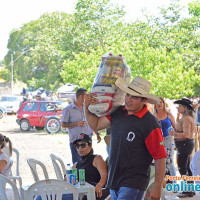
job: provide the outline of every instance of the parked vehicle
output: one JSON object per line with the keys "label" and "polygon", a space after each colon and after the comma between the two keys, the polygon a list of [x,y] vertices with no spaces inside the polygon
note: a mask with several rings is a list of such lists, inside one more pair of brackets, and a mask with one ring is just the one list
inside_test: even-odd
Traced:
{"label": "parked vehicle", "polygon": [[77,85],[73,85],[73,84],[68,83],[62,86],[57,90],[58,96],[58,100],[61,101],[65,101],[63,100],[67,101],[66,100],[71,103],[75,98],[75,90],[78,86]]}
{"label": "parked vehicle", "polygon": [[3,117],[6,113],[4,108],[0,107],[0,119],[3,118]]}
{"label": "parked vehicle", "polygon": [[29,131],[32,126],[33,128],[33,126],[38,130],[46,129],[48,133],[56,133],[60,131],[61,127],[60,120],[62,116],[62,110],[67,106],[66,102],[62,102],[58,101],[57,102],[47,101],[28,101],[23,103],[19,110],[17,114],[17,122],[19,125],[21,130],[24,131]]}
{"label": "parked vehicle", "polygon": [[0,103],[0,107],[2,107],[5,111],[7,113],[14,113],[16,114],[19,109],[20,105],[22,101],[22,97],[18,96],[5,95],[1,96]]}

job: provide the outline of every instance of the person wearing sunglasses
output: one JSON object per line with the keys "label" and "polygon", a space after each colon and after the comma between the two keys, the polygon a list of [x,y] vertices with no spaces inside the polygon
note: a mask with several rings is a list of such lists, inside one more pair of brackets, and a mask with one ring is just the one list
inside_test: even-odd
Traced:
{"label": "person wearing sunglasses", "polygon": [[[83,133],[81,133],[73,143],[77,151],[81,158],[79,161],[74,164],[73,168],[77,168],[77,170],[82,169],[86,170],[85,171],[85,181],[95,186],[96,198],[98,200],[102,200],[106,198],[109,194],[109,191],[102,187],[104,187],[106,183],[107,179],[107,167],[105,162],[101,156],[99,155],[94,155],[93,153],[92,142],[91,138],[87,135]],[[87,199],[85,195],[83,200]]]}

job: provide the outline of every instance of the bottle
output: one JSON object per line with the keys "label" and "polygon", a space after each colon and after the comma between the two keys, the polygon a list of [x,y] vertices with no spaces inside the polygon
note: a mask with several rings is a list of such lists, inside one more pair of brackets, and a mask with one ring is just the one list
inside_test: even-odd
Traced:
{"label": "bottle", "polygon": [[102,66],[102,70],[101,73],[102,79],[101,79],[103,84],[112,84],[110,83],[111,77],[111,73],[114,59],[114,55],[111,53],[109,53],[109,54],[105,59]]}
{"label": "bottle", "polygon": [[168,129],[168,131],[170,131],[174,130],[172,126],[171,125]]}
{"label": "bottle", "polygon": [[69,183],[73,185],[76,185],[76,176],[74,174],[70,174],[69,177]]}
{"label": "bottle", "polygon": [[76,184],[78,184],[78,179],[77,168],[73,168],[75,169],[72,169],[72,174],[76,175],[75,176]]}
{"label": "bottle", "polygon": [[66,169],[67,170],[71,170],[71,167],[69,163],[68,162]]}
{"label": "bottle", "polygon": [[79,184],[81,185],[85,185],[85,170],[83,169],[79,169]]}
{"label": "bottle", "polygon": [[66,181],[69,182],[70,181],[69,178],[70,174],[72,174],[72,170],[70,164],[67,164],[66,171]]}

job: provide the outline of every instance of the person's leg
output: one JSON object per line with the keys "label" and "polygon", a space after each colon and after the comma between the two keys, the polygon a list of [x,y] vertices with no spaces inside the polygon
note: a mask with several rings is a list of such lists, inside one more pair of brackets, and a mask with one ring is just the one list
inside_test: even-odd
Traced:
{"label": "person's leg", "polygon": [[118,192],[118,195],[117,200],[142,200],[144,195],[144,192],[146,191],[142,191],[138,189],[131,188],[125,187],[121,187]]}
{"label": "person's leg", "polygon": [[112,200],[117,200],[117,194],[116,190],[114,190],[110,189],[110,195]]}
{"label": "person's leg", "polygon": [[[191,172],[190,168],[189,170],[190,164],[190,157],[192,152],[194,148],[194,140],[188,140],[186,141],[182,141],[177,143],[176,145],[178,150],[178,155],[177,153],[178,159],[178,163],[179,171],[181,175],[185,175],[190,176]],[[190,197],[191,197],[195,194],[193,192],[185,191],[187,192],[183,192],[178,195],[177,196],[181,198]],[[187,181],[187,183],[192,183],[189,181]]]}
{"label": "person's leg", "polygon": [[[174,157],[175,159],[175,152],[174,148],[175,148],[174,140],[171,136],[171,142],[170,157],[171,161],[170,170],[170,176],[176,176],[176,172],[175,161]],[[176,183],[176,181],[172,181],[172,183]]]}
{"label": "person's leg", "polygon": [[170,154],[171,145],[170,136],[168,136],[164,138],[164,144],[167,155],[166,162],[166,174],[169,174],[171,165],[171,161]]}
{"label": "person's leg", "polygon": [[74,143],[70,143],[70,147],[72,156],[72,159],[73,165],[76,161],[77,163],[80,159],[80,157],[76,149],[73,144]]}
{"label": "person's leg", "polygon": [[178,141],[180,142],[176,142],[176,146],[178,150],[177,157],[179,171],[181,175],[188,175],[188,163],[190,159],[190,154],[192,153],[191,148],[193,151],[193,149],[189,143],[185,141]]}

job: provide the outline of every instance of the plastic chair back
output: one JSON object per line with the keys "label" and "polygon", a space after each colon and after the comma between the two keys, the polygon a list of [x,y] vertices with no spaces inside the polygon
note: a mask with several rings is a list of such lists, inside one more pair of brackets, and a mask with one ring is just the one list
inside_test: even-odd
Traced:
{"label": "plastic chair back", "polygon": [[[13,155],[11,156],[14,156],[15,153],[15,159],[13,159],[14,161],[12,164],[12,166],[9,173],[8,178],[12,180],[13,180],[14,183],[17,184],[16,180],[18,180],[20,188],[22,185],[22,179],[19,172],[19,152],[16,148],[12,148],[12,153]],[[6,146],[3,150],[3,152],[4,152],[9,156],[10,156],[9,152],[9,148],[7,147]],[[14,164],[15,163],[17,164]]]}
{"label": "plastic chair back", "polygon": [[49,179],[49,178],[46,167],[45,166],[43,163],[35,159],[31,158],[27,159],[27,162],[30,167],[35,183],[36,182],[40,181],[39,174],[38,176],[37,166],[40,166],[42,169],[44,176],[44,177],[46,180]]}
{"label": "plastic chair back", "polygon": [[[12,157],[15,153],[15,157],[16,163],[15,167],[14,166],[12,167],[16,169],[15,170],[15,173],[13,169],[12,170],[9,175],[12,176],[20,176],[19,173],[19,152],[16,148],[12,148],[12,155],[13,153]],[[7,147],[3,148],[3,152],[5,152],[10,158],[9,150],[10,149],[6,146]]]}
{"label": "plastic chair back", "polygon": [[[57,179],[59,180],[63,180],[64,176],[64,175],[66,172],[65,166],[63,161],[62,160],[62,159],[57,156],[53,154],[50,154],[50,155],[53,165],[56,175]],[[60,167],[61,165],[61,169]]]}
{"label": "plastic chair back", "polygon": [[10,200],[7,198],[6,191],[6,184],[10,185],[13,191],[13,192],[15,199],[16,200],[21,200],[18,190],[15,184],[10,180],[6,177],[2,175],[0,175],[0,195],[2,200]]}
{"label": "plastic chair back", "polygon": [[78,190],[76,187],[69,183],[64,181],[52,179],[48,179],[50,180],[45,180],[39,181],[35,183],[29,187],[26,193],[26,196],[24,200],[30,200],[34,198],[32,197],[41,196],[41,197],[42,200],[50,200],[48,199],[55,200],[62,200],[62,194],[66,194],[66,192],[74,194],[73,195],[73,200],[78,200]]}

